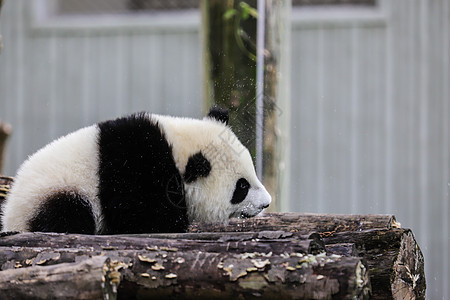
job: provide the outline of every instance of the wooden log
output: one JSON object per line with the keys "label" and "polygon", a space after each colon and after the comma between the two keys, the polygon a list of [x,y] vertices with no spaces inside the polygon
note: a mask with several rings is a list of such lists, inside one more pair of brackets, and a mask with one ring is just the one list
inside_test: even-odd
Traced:
{"label": "wooden log", "polygon": [[5,193],[9,192],[10,185],[12,184],[14,180],[13,177],[5,176],[4,176],[0,174],[0,185],[4,185],[7,186],[8,189],[4,191]]}
{"label": "wooden log", "polygon": [[[1,270],[16,268],[16,264],[23,265],[33,256],[48,265],[64,262],[74,263],[82,259],[96,255],[112,254],[111,250],[123,252],[113,257],[136,255],[150,249],[176,249],[184,253],[202,249],[205,253],[237,255],[241,253],[257,253],[282,257],[288,253],[313,253],[322,252],[325,246],[327,253],[350,257],[354,256],[361,257],[363,262],[367,261],[367,267],[370,272],[374,299],[401,299],[410,297],[424,300],[426,284],[424,274],[423,256],[410,230],[406,229],[396,229],[400,226],[391,215],[346,216],[342,215],[281,214],[268,214],[268,216],[256,218],[253,223],[248,220],[233,220],[228,226],[213,224],[213,228],[224,232],[199,232],[211,228],[209,224],[191,226],[191,233],[177,234],[157,234],[114,236],[87,236],[44,233],[0,234],[0,261]],[[127,295],[133,291],[128,285],[135,286],[134,281],[130,281],[122,287]],[[260,224],[262,229],[288,229],[289,233],[281,230],[271,231],[247,231],[257,229]],[[245,230],[242,232],[229,232],[222,230]],[[316,229],[320,233],[310,234],[312,229]],[[318,224],[315,224],[313,216],[317,217]],[[57,261],[50,258],[60,255]],[[30,266],[38,266],[32,262]],[[187,283],[187,289],[192,288]]]}
{"label": "wooden log", "polygon": [[376,229],[372,230],[336,233],[323,239],[327,246],[334,244],[348,243],[355,244],[357,255],[364,258],[367,262],[369,270],[373,293],[372,299],[425,299],[426,284],[424,266],[424,257],[410,229]]}
{"label": "wooden log", "polygon": [[[38,283],[42,283],[41,290],[48,298],[67,298],[71,295],[60,294],[61,288],[45,284],[47,276],[53,274],[55,268],[69,268],[66,274],[72,274],[73,266],[101,255],[110,261],[109,272],[101,274],[97,271],[93,272],[96,278],[89,278],[98,288],[98,293],[92,293],[93,297],[84,297],[88,299],[98,298],[101,287],[99,283],[103,275],[113,288],[108,291],[117,291],[117,296],[124,299],[133,298],[155,298],[212,299],[227,299],[231,297],[271,299],[275,298],[298,299],[329,299],[333,298],[346,299],[354,298],[367,299],[370,293],[370,284],[366,266],[359,258],[353,257],[330,256],[295,253],[278,255],[263,253],[246,253],[236,254],[224,252],[186,251],[170,248],[154,250],[96,250],[91,247],[58,249],[48,248],[29,248],[17,249],[17,253],[25,253],[30,256],[24,261],[14,261],[14,267],[0,272],[0,283],[5,281],[3,291],[13,298],[29,295],[33,288],[25,285],[15,286],[7,285],[6,282],[15,282],[25,274],[32,273],[31,277]],[[78,261],[66,263],[68,255],[81,254],[76,256]],[[90,285],[86,290],[91,290]]]}
{"label": "wooden log", "polygon": [[331,244],[325,245],[326,251],[326,253],[331,255],[332,254],[339,255],[347,257],[356,256],[358,256],[358,253],[354,243],[340,243],[338,244]]}
{"label": "wooden log", "polygon": [[[254,252],[279,254],[292,252],[317,254],[325,251],[325,246],[320,238],[316,235],[310,235],[311,238],[305,237],[292,237],[291,233],[276,232],[272,234],[266,233],[246,233],[245,235],[239,236],[233,233],[217,234],[206,233],[204,234],[188,234],[185,236],[182,234],[155,234],[104,236],[69,234],[41,233],[26,232],[28,233],[4,233],[0,234],[0,247],[16,247],[37,247],[60,248],[84,248],[88,247],[94,250],[103,250],[108,249],[127,250],[153,248],[167,248],[178,249],[184,251],[196,250],[201,249],[207,252],[222,252],[237,253]],[[2,253],[0,253],[0,265],[2,262]]]}
{"label": "wooden log", "polygon": [[75,263],[66,263],[49,266],[36,266],[25,268],[8,269],[0,272],[0,294],[3,299],[53,299],[57,298],[62,299],[101,299],[108,295],[113,296],[108,299],[114,298],[113,285],[112,276],[106,276],[110,268],[109,259],[105,256],[97,256]]}
{"label": "wooden log", "polygon": [[[247,257],[243,255],[233,255],[222,253],[210,253],[195,251],[183,255],[184,263],[180,264],[170,258],[165,262],[166,272],[162,274],[158,271],[154,271],[141,263],[137,263],[133,273],[124,274],[124,285],[119,288],[119,295],[126,298],[138,294],[146,298],[163,298],[170,297],[216,299],[227,299],[231,297],[273,299],[327,299],[336,298],[343,299],[358,298],[363,299],[368,298],[370,291],[370,284],[365,267],[358,258],[350,258],[318,256],[310,255],[302,257],[294,256],[275,256],[256,258]],[[132,283],[140,283],[137,292]],[[197,272],[200,265],[202,272]],[[149,273],[149,277],[141,275]],[[173,275],[169,278],[167,272]],[[179,255],[175,253],[171,257]]]}
{"label": "wooden log", "polygon": [[[11,183],[12,185],[13,179],[12,177],[2,176],[0,173],[0,221],[1,219],[2,215],[3,215],[1,207],[2,207],[3,203],[5,200],[6,196],[10,189],[10,187]],[[2,230],[2,223],[0,222],[0,233]]]}
{"label": "wooden log", "polygon": [[374,299],[402,299],[409,296],[419,299],[424,299],[426,287],[423,256],[410,230],[406,229],[399,229],[400,225],[392,215],[330,215],[283,213],[270,213],[251,219],[232,219],[228,225],[218,224],[193,224],[190,228],[190,232],[214,231],[225,232],[234,231],[243,232],[256,229],[265,230],[284,230],[298,234],[303,234],[315,231],[324,239],[327,253],[348,256],[356,255],[367,260],[370,272]]}
{"label": "wooden log", "polygon": [[[13,178],[11,177],[4,176],[0,175],[0,204],[1,206],[3,202],[6,197],[6,196],[10,189],[10,187],[13,181]],[[1,214],[1,210],[0,212]]]}
{"label": "wooden log", "polygon": [[303,234],[307,234],[313,232],[317,232],[324,235],[347,231],[358,231],[379,228],[397,228],[401,225],[395,220],[395,216],[391,215],[346,215],[324,214],[285,213],[265,213],[267,214],[248,219],[231,219],[228,224],[215,223],[211,224],[203,223],[195,223],[190,226],[189,232],[206,232],[210,231],[219,232],[269,231],[277,230],[289,232],[297,232]]}

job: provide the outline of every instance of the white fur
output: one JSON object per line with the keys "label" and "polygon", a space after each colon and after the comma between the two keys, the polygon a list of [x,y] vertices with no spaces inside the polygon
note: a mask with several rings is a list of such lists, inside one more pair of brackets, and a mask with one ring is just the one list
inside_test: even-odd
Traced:
{"label": "white fur", "polygon": [[[257,177],[249,151],[244,147],[229,127],[218,121],[207,118],[200,120],[153,115],[153,118],[159,122],[169,142],[173,147],[173,152],[177,167],[183,175],[189,157],[200,151],[211,164],[212,169],[207,177],[198,179],[191,183],[185,183],[186,197],[190,221],[216,222],[220,221],[225,222],[231,217],[254,216],[261,212],[263,206],[270,205],[271,197]],[[236,183],[243,176],[252,185],[245,200],[238,204],[230,204]]]}
{"label": "white fur", "polygon": [[97,196],[98,192],[98,150],[97,143],[98,127],[94,125],[79,130],[57,140],[44,147],[29,158],[21,167],[17,174],[9,195],[3,207],[3,231],[29,231],[27,221],[34,216],[41,201],[54,192],[72,190],[84,195],[90,200],[95,218],[97,231],[101,230],[102,224],[100,204]]}

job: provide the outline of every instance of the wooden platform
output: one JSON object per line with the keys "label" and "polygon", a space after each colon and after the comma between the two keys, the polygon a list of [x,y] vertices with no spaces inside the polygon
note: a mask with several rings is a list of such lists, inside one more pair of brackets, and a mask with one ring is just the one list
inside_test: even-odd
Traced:
{"label": "wooden platform", "polygon": [[423,255],[410,230],[401,228],[393,215],[329,215],[286,213],[272,213],[250,219],[233,219],[228,225],[216,224],[193,224],[188,233],[103,236],[43,233],[3,233],[0,237],[0,294],[12,298],[66,298],[103,299],[157,298],[208,299],[236,297],[246,299],[417,299],[425,299],[425,283]]}

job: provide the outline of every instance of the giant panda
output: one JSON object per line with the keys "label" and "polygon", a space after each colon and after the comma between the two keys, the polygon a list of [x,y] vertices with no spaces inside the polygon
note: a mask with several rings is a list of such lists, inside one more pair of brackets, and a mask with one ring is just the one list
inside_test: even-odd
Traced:
{"label": "giant panda", "polygon": [[241,143],[228,125],[228,111],[214,106],[204,119],[183,118],[144,113],[139,113],[100,123],[81,129],[52,142],[28,158],[19,169],[13,185],[2,208],[3,215],[2,219],[3,231],[32,231],[95,234],[184,232],[192,221],[207,222],[226,222],[232,217],[253,217],[269,206],[272,198],[257,178],[250,153]]}

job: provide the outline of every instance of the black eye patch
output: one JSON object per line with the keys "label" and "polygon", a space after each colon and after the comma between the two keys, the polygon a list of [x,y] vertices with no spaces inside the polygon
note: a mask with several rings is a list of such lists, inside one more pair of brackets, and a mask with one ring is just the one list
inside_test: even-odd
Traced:
{"label": "black eye patch", "polygon": [[240,178],[236,183],[235,191],[234,192],[231,201],[232,204],[237,204],[242,202],[246,197],[248,193],[250,186],[249,182],[244,178]]}
{"label": "black eye patch", "polygon": [[209,161],[205,158],[201,152],[198,152],[190,157],[188,160],[184,176],[185,182],[189,183],[193,182],[200,177],[204,177],[208,176],[211,170],[211,165]]}

